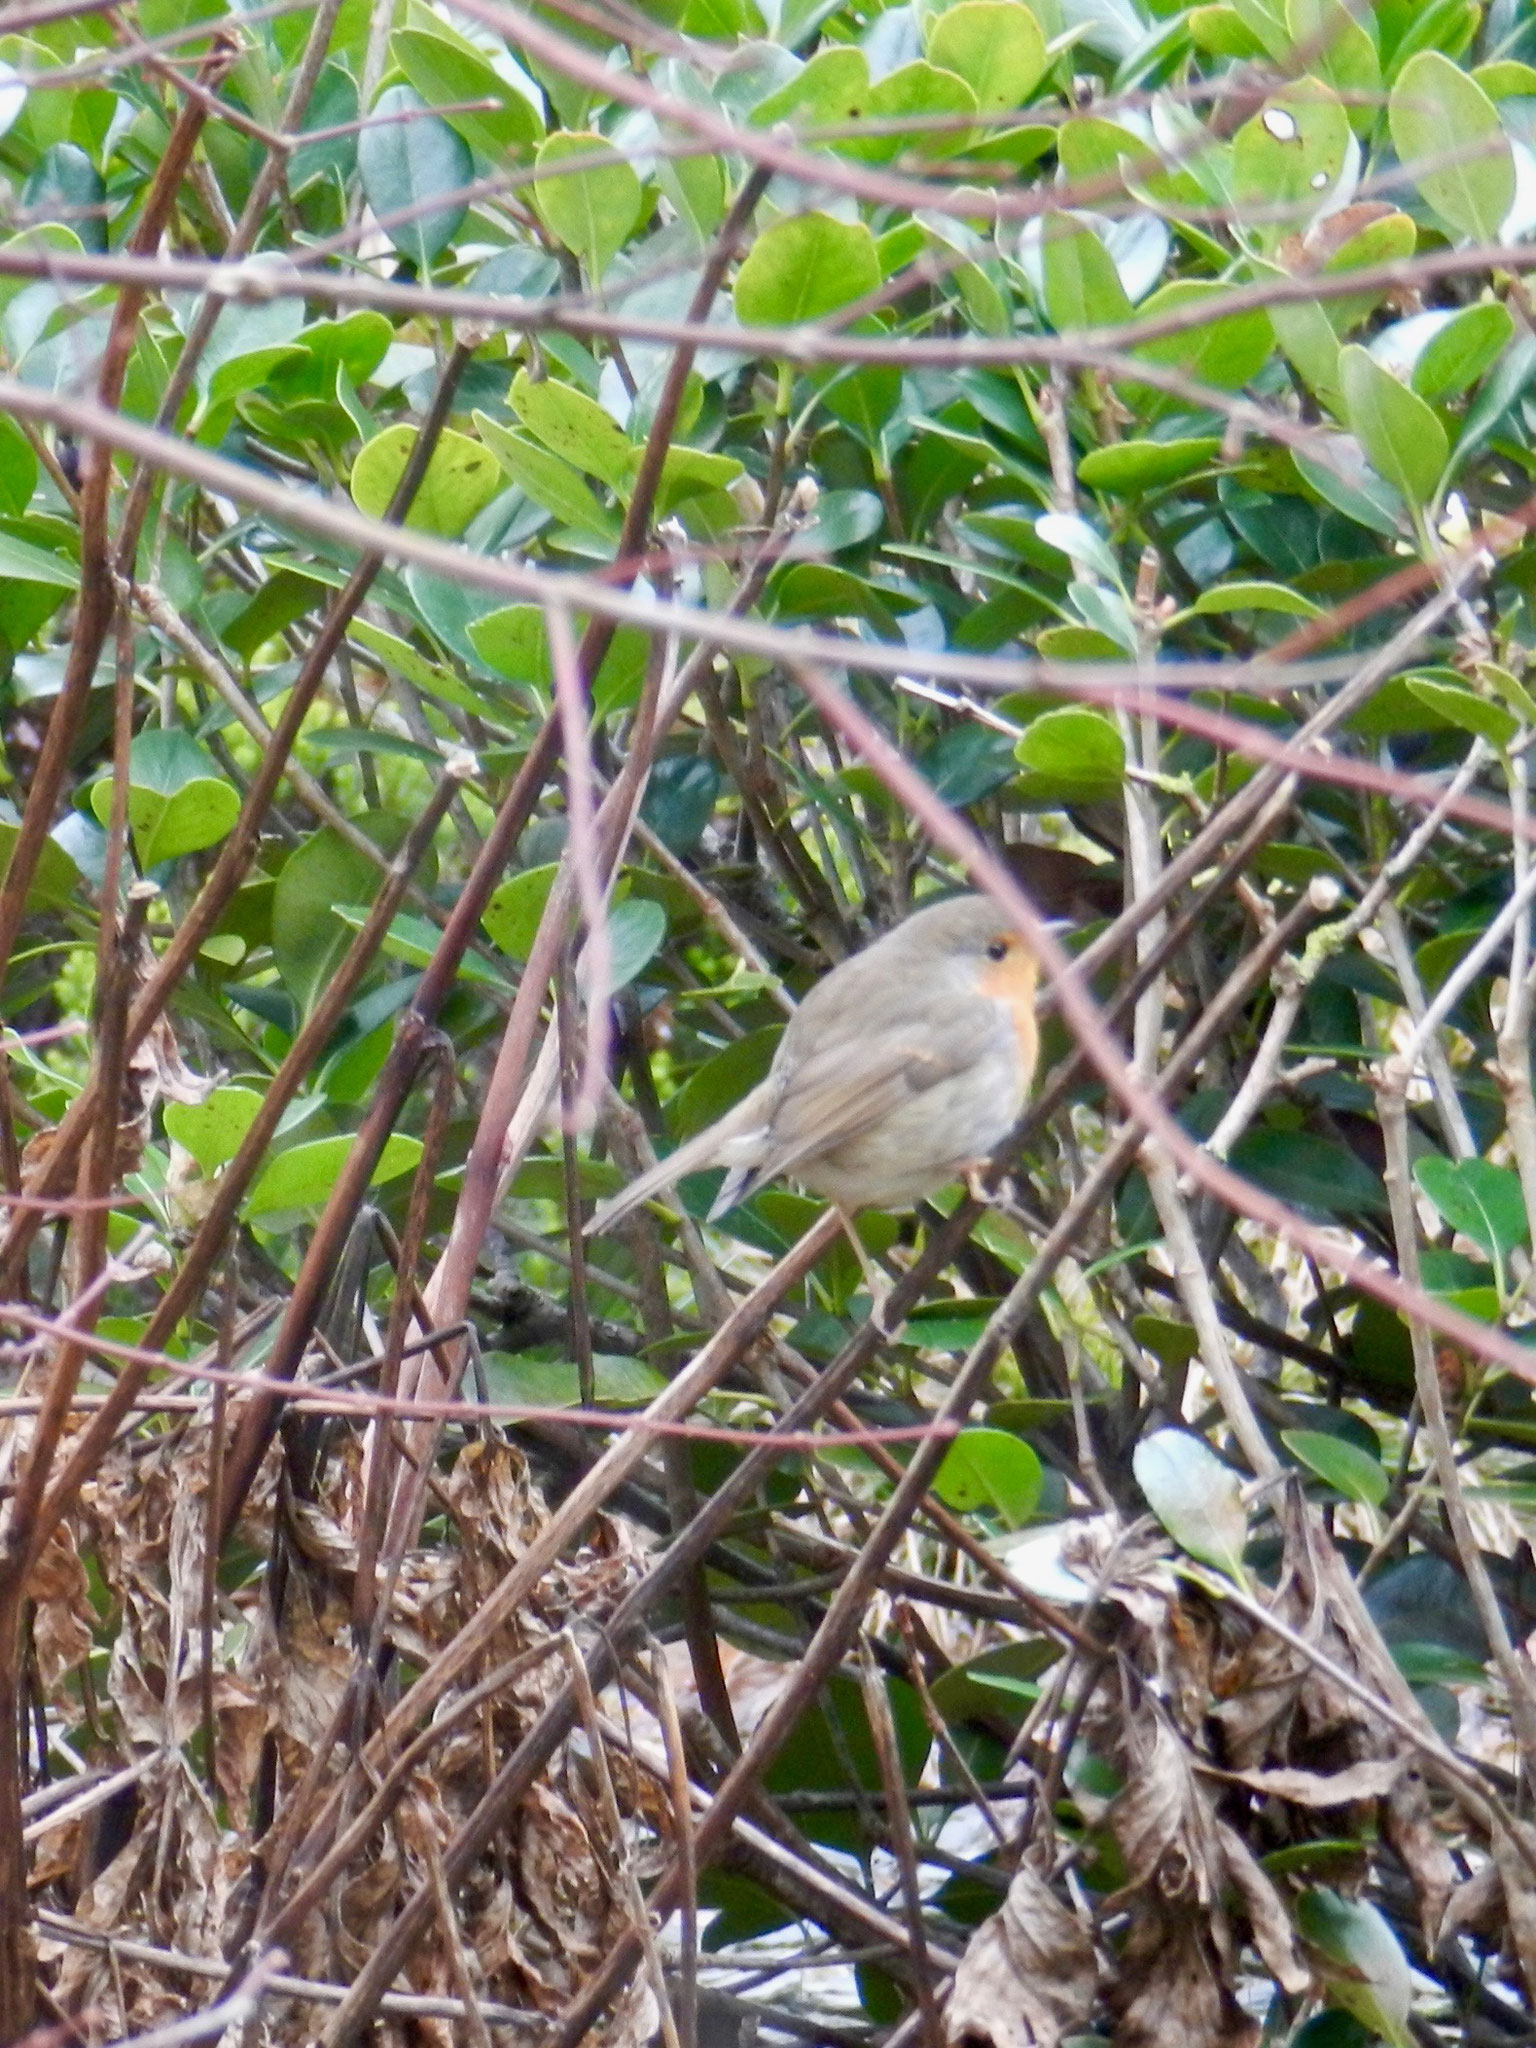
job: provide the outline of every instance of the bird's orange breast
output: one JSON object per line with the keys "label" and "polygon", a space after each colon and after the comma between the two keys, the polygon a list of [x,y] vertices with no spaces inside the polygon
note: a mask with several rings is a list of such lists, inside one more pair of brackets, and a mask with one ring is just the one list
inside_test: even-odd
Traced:
{"label": "bird's orange breast", "polygon": [[985,997],[1002,1005],[1007,1009],[1018,1046],[1023,1087],[1027,1089],[1033,1077],[1038,1056],[1038,1027],[1036,1018],[1037,966],[1032,956],[1022,946],[1012,947],[1003,961],[985,963],[978,978],[978,988]]}

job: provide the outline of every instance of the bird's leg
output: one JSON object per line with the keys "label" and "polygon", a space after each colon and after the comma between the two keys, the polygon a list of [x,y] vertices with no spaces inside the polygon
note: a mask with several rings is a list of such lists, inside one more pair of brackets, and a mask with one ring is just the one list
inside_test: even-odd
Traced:
{"label": "bird's leg", "polygon": [[969,1166],[964,1175],[964,1184],[971,1200],[984,1207],[1007,1209],[1009,1204],[1016,1199],[1016,1189],[1012,1174],[1005,1174],[994,1188],[988,1186],[986,1178],[988,1162],[981,1161]]}
{"label": "bird's leg", "polygon": [[834,1204],[844,1232],[858,1262],[871,1298],[870,1322],[881,1336],[892,1340],[900,1329],[890,1327],[884,1317],[892,1289],[892,1283],[873,1261],[858,1234],[852,1213]]}

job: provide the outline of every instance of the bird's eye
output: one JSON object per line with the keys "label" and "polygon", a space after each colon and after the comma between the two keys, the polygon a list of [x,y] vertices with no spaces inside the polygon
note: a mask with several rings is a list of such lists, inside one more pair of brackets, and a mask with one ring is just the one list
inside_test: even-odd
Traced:
{"label": "bird's eye", "polygon": [[1009,941],[1003,938],[998,938],[989,942],[985,948],[987,959],[998,963],[1006,958],[1009,950]]}

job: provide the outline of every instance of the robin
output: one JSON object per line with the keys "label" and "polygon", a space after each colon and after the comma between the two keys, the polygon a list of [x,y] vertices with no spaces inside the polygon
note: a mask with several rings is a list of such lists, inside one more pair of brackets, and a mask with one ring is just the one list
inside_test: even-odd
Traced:
{"label": "robin", "polygon": [[686,1142],[594,1213],[588,1232],[602,1232],[656,1192],[693,1172],[724,1165],[727,1176],[708,1214],[714,1221],[774,1178],[791,1176],[849,1217],[860,1209],[907,1206],[985,1160],[1012,1127],[1026,1102],[1037,1060],[1036,961],[1026,942],[990,898],[969,894],[926,906],[832,971],[809,992],[783,1034],[767,1077],[718,1121]]}

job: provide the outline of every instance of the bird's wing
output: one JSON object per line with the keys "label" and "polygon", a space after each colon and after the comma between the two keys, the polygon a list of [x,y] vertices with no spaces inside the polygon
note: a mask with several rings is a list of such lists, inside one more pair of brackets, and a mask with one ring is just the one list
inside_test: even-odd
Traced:
{"label": "bird's wing", "polygon": [[600,1204],[585,1227],[585,1236],[602,1233],[661,1190],[673,1187],[680,1178],[730,1161],[733,1151],[767,1130],[779,1084],[770,1075],[721,1118],[688,1140],[614,1196]]}
{"label": "bird's wing", "polygon": [[951,1022],[942,1037],[904,1030],[847,1038],[814,1051],[793,1070],[770,1120],[760,1158],[731,1172],[710,1214],[720,1214],[769,1180],[791,1173],[804,1162],[826,1154],[879,1123],[914,1098],[969,1067],[987,1051],[996,1033],[992,1018],[985,1016],[967,1022]]}

